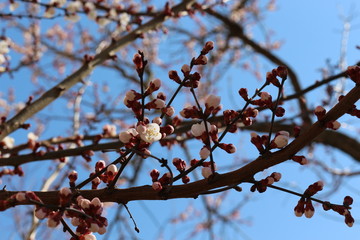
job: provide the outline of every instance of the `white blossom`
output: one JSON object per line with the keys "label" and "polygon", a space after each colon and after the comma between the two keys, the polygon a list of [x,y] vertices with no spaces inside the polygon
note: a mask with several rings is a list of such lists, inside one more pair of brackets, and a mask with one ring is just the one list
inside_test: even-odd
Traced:
{"label": "white blossom", "polygon": [[5,40],[0,40],[0,54],[7,54],[9,51],[9,45],[7,41]]}
{"label": "white blossom", "polygon": [[215,108],[219,106],[220,104],[221,98],[215,95],[209,95],[206,100],[205,102],[205,106],[208,108],[212,107]]}
{"label": "white blossom", "polygon": [[[205,131],[206,133],[206,130],[204,122],[202,121],[201,123],[197,123],[192,125],[191,129],[191,133],[196,137],[201,136]],[[206,121],[207,127],[209,131],[211,129],[211,125],[210,123]]]}
{"label": "white blossom", "polygon": [[142,133],[140,133],[140,136],[143,141],[150,143],[157,141],[158,141],[161,139],[162,135],[160,132],[160,127],[158,124],[154,123],[151,123],[146,125],[146,130]]}

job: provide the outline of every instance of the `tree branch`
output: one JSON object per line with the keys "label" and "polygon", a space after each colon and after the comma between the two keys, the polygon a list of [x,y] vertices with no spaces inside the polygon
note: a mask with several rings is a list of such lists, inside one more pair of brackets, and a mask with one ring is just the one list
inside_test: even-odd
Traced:
{"label": "tree branch", "polygon": [[[337,104],[326,114],[322,120],[316,122],[304,133],[298,137],[286,147],[276,152],[263,155],[246,165],[234,171],[223,174],[219,174],[211,181],[205,179],[190,183],[176,186],[172,186],[171,190],[165,194],[159,194],[153,190],[151,186],[143,186],[124,189],[111,189],[89,190],[79,190],[79,194],[88,199],[97,197],[103,202],[110,202],[125,203],[136,200],[161,200],[179,198],[196,198],[200,194],[206,191],[222,187],[236,185],[251,180],[255,174],[264,170],[288,160],[325,130],[325,122],[334,121],[343,115],[357,102],[360,97],[360,86],[356,86]],[[51,191],[47,192],[34,192],[46,204],[58,204],[59,199],[58,195],[59,191]],[[0,193],[0,200],[4,200],[18,192],[14,191],[1,190]]]}

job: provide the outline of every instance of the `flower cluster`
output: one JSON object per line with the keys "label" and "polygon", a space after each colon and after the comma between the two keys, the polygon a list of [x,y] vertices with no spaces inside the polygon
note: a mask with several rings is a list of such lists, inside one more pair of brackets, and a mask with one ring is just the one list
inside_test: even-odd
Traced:
{"label": "flower cluster", "polygon": [[281,177],[281,174],[277,172],[274,172],[269,176],[261,180],[257,181],[251,186],[250,190],[251,192],[255,192],[256,190],[260,193],[262,193],[266,191],[268,186],[274,184],[272,183],[280,181]]}

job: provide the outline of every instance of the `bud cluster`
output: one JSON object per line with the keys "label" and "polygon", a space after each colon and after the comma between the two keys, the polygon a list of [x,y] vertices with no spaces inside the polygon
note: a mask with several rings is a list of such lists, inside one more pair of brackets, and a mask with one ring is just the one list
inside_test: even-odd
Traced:
{"label": "bud cluster", "polygon": [[323,208],[325,211],[332,210],[345,217],[345,223],[350,227],[352,227],[354,223],[354,219],[351,214],[349,210],[351,209],[350,205],[352,205],[353,201],[352,197],[348,196],[347,196],[344,198],[343,205],[340,205],[332,204],[329,202],[324,202],[323,204]]}
{"label": "bud cluster", "polygon": [[195,65],[206,65],[208,61],[206,54],[207,54],[213,49],[214,45],[215,44],[211,41],[207,41],[200,54],[197,58],[193,58],[190,66],[186,64],[182,65],[181,71],[184,75],[184,79],[182,81],[180,78],[176,70],[170,70],[168,73],[169,78],[179,84],[181,84],[185,87],[196,88],[198,87],[200,82],[201,76],[198,72],[191,73],[192,67]]}
{"label": "bud cluster", "polygon": [[256,190],[260,193],[262,193],[266,191],[268,186],[274,184],[272,183],[280,181],[281,177],[281,174],[277,172],[274,172],[269,176],[264,179],[255,182],[254,185],[251,186],[250,190],[251,192],[255,192]]}
{"label": "bud cluster", "polygon": [[160,192],[164,187],[165,186],[170,184],[172,178],[172,174],[169,172],[166,173],[160,178],[159,179],[160,173],[157,169],[153,169],[150,173],[151,179],[152,177],[152,183],[153,181],[152,187],[155,191]]}
{"label": "bud cluster", "polygon": [[313,184],[310,185],[305,191],[303,195],[298,202],[294,209],[294,212],[297,217],[301,217],[304,213],[306,218],[311,218],[314,214],[315,210],[312,203],[311,197],[317,193],[318,192],[322,190],[324,185],[322,181],[318,181]]}
{"label": "bud cluster", "polygon": [[58,210],[52,210],[48,209],[45,205],[37,205],[35,211],[35,216],[39,219],[43,219],[48,218],[47,223],[48,227],[54,228],[59,225],[63,217],[70,218],[72,225],[76,227],[76,235],[81,239],[88,235],[92,235],[92,233],[96,233],[103,234],[106,232],[106,228],[108,224],[106,217],[101,216],[103,211],[103,204],[99,198],[93,198],[91,201],[80,196],[78,196],[73,202],[73,195],[70,189],[66,188],[62,188],[59,193],[60,201],[60,205],[66,208],[61,208],[60,206]]}

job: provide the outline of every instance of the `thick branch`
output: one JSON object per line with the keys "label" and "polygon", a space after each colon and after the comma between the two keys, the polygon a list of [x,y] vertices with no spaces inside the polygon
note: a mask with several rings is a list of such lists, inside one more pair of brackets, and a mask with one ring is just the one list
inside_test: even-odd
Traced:
{"label": "thick branch", "polygon": [[[270,153],[260,157],[248,164],[234,171],[227,173],[217,175],[211,182],[206,179],[182,185],[173,186],[170,191],[163,195],[156,193],[151,186],[144,186],[125,189],[82,190],[78,192],[84,197],[90,199],[98,196],[102,202],[112,202],[125,203],[136,200],[155,200],[181,198],[195,198],[203,192],[225,186],[237,185],[243,182],[251,180],[255,174],[275,165],[279,164],[289,159],[313,140],[321,133],[325,130],[325,123],[329,121],[333,121],[345,114],[360,97],[360,86],[356,86],[335,106],[326,114],[322,121],[318,121],[311,126],[307,131],[298,137],[285,148],[274,153]],[[42,200],[45,204],[58,204],[58,191],[53,191],[49,192],[35,192]],[[0,200],[4,200],[17,192],[5,191],[0,191]]]}

